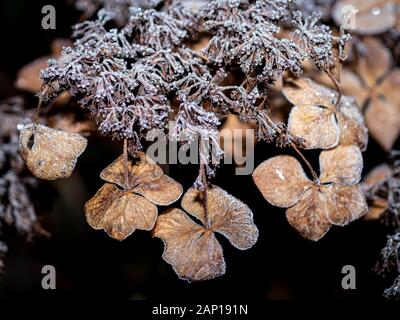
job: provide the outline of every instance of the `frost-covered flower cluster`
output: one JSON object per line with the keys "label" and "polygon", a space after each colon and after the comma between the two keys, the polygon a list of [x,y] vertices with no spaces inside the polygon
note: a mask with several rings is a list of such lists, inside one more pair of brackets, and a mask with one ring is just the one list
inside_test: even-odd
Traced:
{"label": "frost-covered flower cluster", "polygon": [[[93,21],[89,20],[74,26],[75,42],[73,48],[65,48],[61,59],[50,61],[48,67],[41,74],[44,84],[41,96],[45,102],[63,91],[68,91],[78,98],[82,106],[90,111],[98,124],[99,131],[115,139],[127,139],[132,153],[137,152],[141,147],[141,140],[153,129],[172,131],[174,137],[185,144],[197,138],[210,147],[200,149],[200,156],[207,168],[207,174],[211,176],[223,153],[218,141],[219,119],[231,113],[238,114],[241,120],[254,120],[258,125],[258,138],[283,145],[301,141],[289,135],[284,123],[275,123],[269,118],[268,97],[269,86],[288,73],[299,75],[302,71],[302,61],[309,59],[315,62],[319,68],[327,70],[335,64],[333,49],[338,39],[334,37],[328,27],[319,24],[316,16],[309,17],[304,20],[299,12],[292,13],[292,0],[215,0],[207,3],[199,10],[187,3],[180,1],[109,1],[98,13],[98,18]],[[212,38],[203,50],[197,51],[188,48],[186,44],[197,40],[200,34],[207,34]],[[128,17],[120,27],[115,28],[122,18],[111,9],[116,6],[129,6]],[[167,121],[172,113],[172,101],[178,102],[176,124],[173,128],[167,128]],[[92,1],[79,1],[78,5],[84,8],[96,3]],[[233,74],[241,80],[231,84],[228,80]],[[290,25],[291,20],[294,26],[293,30],[282,30],[284,26]]]}

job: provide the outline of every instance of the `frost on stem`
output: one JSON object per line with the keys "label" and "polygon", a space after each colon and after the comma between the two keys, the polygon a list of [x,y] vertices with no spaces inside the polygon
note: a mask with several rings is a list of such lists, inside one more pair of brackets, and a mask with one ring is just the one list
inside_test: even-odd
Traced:
{"label": "frost on stem", "polygon": [[345,44],[350,40],[350,35],[346,33],[342,33],[339,37],[334,36],[330,27],[319,23],[321,15],[317,13],[315,13],[310,16],[303,19],[302,13],[299,11],[293,12],[293,24],[295,28],[294,37],[295,40],[299,45],[306,56],[306,58],[312,60],[320,70],[330,71],[339,62],[334,54],[334,46],[338,45],[340,53],[339,56],[341,58],[345,57],[344,48]]}

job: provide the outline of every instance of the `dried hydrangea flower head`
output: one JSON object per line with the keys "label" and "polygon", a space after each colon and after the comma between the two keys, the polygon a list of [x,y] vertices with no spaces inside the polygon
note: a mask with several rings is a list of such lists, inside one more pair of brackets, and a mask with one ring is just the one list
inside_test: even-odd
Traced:
{"label": "dried hydrangea flower head", "polygon": [[38,124],[29,124],[27,125],[19,125],[18,129],[20,132],[20,148],[21,154],[31,172],[38,178],[46,180],[55,180],[70,177],[75,167],[78,158],[86,148],[87,144],[87,139],[78,134],[57,130]]}
{"label": "dried hydrangea flower head", "polygon": [[295,105],[290,114],[288,122],[288,129],[290,133],[305,140],[304,145],[305,149],[329,149],[341,145],[358,145],[362,150],[366,149],[368,141],[368,132],[364,123],[363,117],[354,99],[347,97],[342,97],[337,105],[338,93],[326,87],[320,85],[308,78],[300,78],[293,81],[288,82],[283,89],[283,93],[290,102]]}
{"label": "dried hydrangea flower head", "polygon": [[137,229],[151,231],[157,219],[158,213],[156,205],[167,206],[179,199],[182,193],[182,189],[181,185],[171,178],[163,174],[162,169],[143,153],[140,153],[139,158],[137,162],[129,161],[126,169],[123,155],[115,160],[112,164],[102,171],[101,178],[107,182],[99,190],[93,198],[86,203],[85,208],[85,212],[88,223],[96,230],[103,229],[112,237],[118,240],[123,240],[130,235]]}
{"label": "dried hydrangea flower head", "polygon": [[398,1],[394,0],[340,0],[335,5],[332,12],[332,17],[339,26],[343,24],[343,15],[346,8],[353,10],[352,14],[356,15],[356,18],[353,32],[363,35],[371,35],[380,34],[394,27],[397,21],[397,11]]}
{"label": "dried hydrangea flower head", "polygon": [[309,180],[299,162],[291,156],[278,156],[267,160],[258,166],[253,174],[254,182],[267,201],[278,207],[287,208],[286,216],[290,224],[305,238],[316,241],[322,238],[328,231],[332,225],[344,226],[366,214],[368,209],[363,191],[359,184],[363,165],[362,154],[357,146],[340,146],[334,149],[321,152],[320,157],[320,167],[321,173],[319,177],[313,181]]}
{"label": "dried hydrangea flower head", "polygon": [[[190,282],[211,279],[223,275],[226,267],[222,248],[214,233],[219,233],[225,236],[233,246],[241,250],[249,249],[256,243],[258,236],[258,230],[253,221],[253,215],[248,206],[217,186],[213,186],[207,191],[207,200],[201,199],[202,193],[196,189],[192,188],[187,191],[182,200],[182,207],[185,211],[178,209],[173,209],[162,214],[158,219],[152,235],[163,240],[165,246],[163,255],[163,259],[172,266],[178,277]],[[202,223],[200,224],[191,219],[189,215]]]}

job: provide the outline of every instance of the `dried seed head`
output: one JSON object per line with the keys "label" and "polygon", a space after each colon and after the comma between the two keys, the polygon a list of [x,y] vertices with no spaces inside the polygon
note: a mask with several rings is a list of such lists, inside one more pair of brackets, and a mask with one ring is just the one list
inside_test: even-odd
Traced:
{"label": "dried seed head", "polygon": [[[214,232],[218,232],[228,238],[232,245],[239,249],[244,250],[253,246],[258,239],[258,230],[254,224],[252,212],[246,205],[215,185],[207,191],[207,200],[205,204],[207,211],[206,215],[203,205],[202,193],[193,188],[189,189],[182,199],[182,207],[191,215],[201,221],[203,225],[198,224],[188,217],[187,213],[179,209],[174,209],[163,214],[158,219],[153,233],[155,237],[162,239],[165,245],[163,257],[166,262],[172,265],[175,271],[180,278],[190,281],[207,280],[223,275],[225,271],[225,263],[221,246],[215,236]],[[209,227],[206,227],[208,221]]]}
{"label": "dried seed head", "polygon": [[55,180],[69,177],[73,172],[77,159],[83,152],[87,145],[87,140],[79,134],[71,133],[50,128],[43,125],[35,124],[29,124],[27,125],[19,125],[18,128],[20,131],[20,149],[22,156],[31,172],[38,178],[48,180]]}

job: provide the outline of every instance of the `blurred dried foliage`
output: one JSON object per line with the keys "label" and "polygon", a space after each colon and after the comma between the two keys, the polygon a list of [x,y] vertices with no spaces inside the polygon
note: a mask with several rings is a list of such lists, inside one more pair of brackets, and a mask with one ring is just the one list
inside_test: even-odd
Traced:
{"label": "blurred dried foliage", "polygon": [[4,264],[2,260],[7,250],[7,246],[3,240],[7,226],[13,228],[20,234],[30,239],[36,232],[39,228],[32,192],[38,185],[38,181],[27,173],[24,163],[19,153],[17,124],[22,123],[29,114],[30,111],[25,109],[24,102],[21,97],[14,97],[0,103],[0,207],[0,271],[3,270]]}

